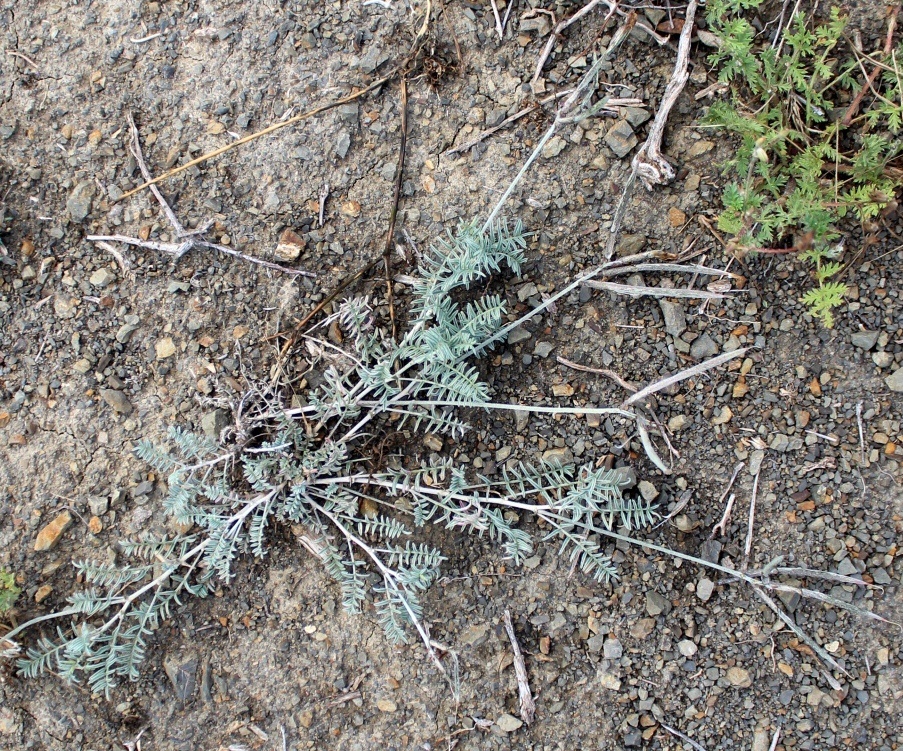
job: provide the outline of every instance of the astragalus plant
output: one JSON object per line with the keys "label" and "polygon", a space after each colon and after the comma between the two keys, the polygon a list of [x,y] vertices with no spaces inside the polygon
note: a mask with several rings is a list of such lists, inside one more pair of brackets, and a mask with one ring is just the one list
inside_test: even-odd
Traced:
{"label": "astragalus plant", "polygon": [[[475,362],[505,334],[505,302],[499,295],[473,295],[473,288],[504,268],[519,273],[526,243],[522,227],[495,223],[481,228],[468,223],[433,246],[411,283],[408,330],[397,342],[381,328],[367,298],[345,300],[327,323],[337,322],[343,334],[342,347],[312,335],[307,345],[322,369],[322,384],[309,395],[307,406],[285,410],[272,394],[246,398],[238,430],[226,445],[173,427],[168,448],[141,441],[136,453],[168,479],[165,510],[186,533],[120,544],[129,563],[120,567],[81,561],[76,566],[89,588],[70,597],[68,609],[42,618],[61,624],[18,659],[19,672],[31,677],[49,669],[72,681],[84,674],[93,692],[108,692],[120,677],[137,679],[150,634],[189,597],[203,597],[235,575],[234,564],[239,555],[265,556],[269,530],[280,523],[302,526],[301,542],[318,557],[341,588],[344,607],[355,613],[370,600],[389,639],[403,643],[414,629],[436,659],[422,617],[421,595],[436,579],[444,558],[440,550],[417,540],[416,528],[434,524],[464,529],[497,542],[506,557],[517,563],[531,554],[535,540],[505,512],[531,512],[545,521],[545,535],[585,574],[604,583],[617,575],[592,529],[637,528],[654,518],[651,504],[623,496],[624,474],[616,470],[550,464],[506,466],[492,477],[469,473],[450,459],[418,459],[412,450],[374,466],[373,438],[400,429],[458,439],[468,430],[467,416],[475,411],[518,408],[571,413],[574,409],[494,404]],[[580,409],[635,417],[625,409]]]}

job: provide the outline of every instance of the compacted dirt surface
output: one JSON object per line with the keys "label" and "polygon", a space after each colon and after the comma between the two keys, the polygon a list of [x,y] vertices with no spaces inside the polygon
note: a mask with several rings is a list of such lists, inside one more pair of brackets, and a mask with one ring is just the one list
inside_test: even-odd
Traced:
{"label": "compacted dirt surface", "polygon": [[[192,250],[176,262],[160,251],[116,245],[127,267],[85,235],[111,233],[174,242],[172,228],[148,191],[117,201],[141,176],[129,151],[129,113],[135,118],[149,169],[156,174],[299,112],[343,97],[393,71],[408,53],[425,9],[354,2],[70,2],[5,2],[0,7],[0,191],[4,207],[0,292],[0,568],[16,573],[23,591],[6,625],[59,609],[77,587],[72,560],[117,560],[117,541],[164,528],[163,483],[131,451],[140,438],[162,441],[170,424],[214,433],[248,384],[304,368],[300,351],[280,360],[281,330],[291,327],[350,274],[382,254],[398,160],[401,93],[396,79],[356,100],[237,148],[160,184],[181,223],[226,246],[317,275],[295,277],[210,250]],[[512,566],[491,543],[453,530],[429,533],[450,559],[424,605],[432,636],[459,655],[460,700],[417,644],[389,645],[372,613],[345,615],[338,590],[289,529],[276,530],[266,559],[239,563],[236,580],[206,600],[187,603],[154,637],[140,682],[121,685],[107,698],[49,675],[26,681],[8,664],[0,672],[0,749],[490,749],[897,749],[903,747],[901,630],[784,591],[778,602],[843,668],[833,689],[818,658],[742,583],[649,549],[609,544],[622,579],[606,587],[582,577],[550,542],[521,566]],[[556,358],[614,372],[638,387],[722,352],[751,347],[745,356],[657,395],[654,407],[678,454],[671,476],[660,473],[618,423],[586,417],[471,415],[474,431],[441,451],[488,474],[512,460],[612,461],[634,467],[643,496],[656,498],[667,523],[634,535],[725,566],[759,568],[772,560],[857,577],[863,586],[785,575],[776,580],[815,589],[900,622],[903,518],[903,300],[903,216],[891,214],[845,278],[851,289],[831,331],[814,322],[798,300],[811,281],[804,264],[785,256],[731,258],[698,220],[718,214],[722,164],[733,145],[693,125],[710,100],[693,98],[715,79],[695,44],[688,85],[671,116],[664,151],[680,171],[673,184],[650,193],[637,186],[628,208],[617,252],[701,250],[698,261],[743,273],[747,282],[723,301],[632,299],[584,288],[563,299],[486,357],[481,367],[498,401],[570,406],[619,404],[627,393],[608,377],[564,367]],[[539,99],[576,82],[588,56],[608,43],[601,6],[564,32],[536,85],[530,83],[552,19],[517,2],[500,41],[490,4],[466,1],[433,5],[425,51],[408,80],[409,133],[396,236],[395,272],[405,274],[421,250],[460,221],[486,217],[554,115],[547,104],[462,153],[446,153]],[[600,262],[636,140],[641,142],[673,68],[675,44],[660,47],[635,28],[599,84],[646,104],[562,128],[516,191],[505,212],[533,231],[522,276],[492,283],[520,313]],[[519,720],[516,678],[502,616],[510,610],[537,705],[532,726]],[[35,552],[37,533],[64,510],[74,521],[50,550]],[[385,312],[381,265],[348,292],[371,295]],[[649,272],[629,283],[665,287],[707,282]],[[739,463],[732,518],[718,531],[729,481]],[[860,8],[866,41],[883,35],[879,15]],[[275,255],[277,240],[289,228],[302,253]],[[749,561],[743,559],[755,476],[756,510]],[[640,19],[657,25],[667,11],[647,8]],[[856,230],[846,243],[849,261],[862,245]],[[577,6],[548,6],[560,20]],[[404,451],[427,452],[417,437]],[[542,536],[526,515],[518,523]]]}

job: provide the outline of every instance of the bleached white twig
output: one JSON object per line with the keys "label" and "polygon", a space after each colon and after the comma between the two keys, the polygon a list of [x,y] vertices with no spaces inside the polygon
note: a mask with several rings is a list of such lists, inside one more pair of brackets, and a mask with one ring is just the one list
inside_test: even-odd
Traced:
{"label": "bleached white twig", "polygon": [[[726,507],[724,513],[720,522],[714,526],[709,536],[709,540],[713,538],[720,527],[722,535],[726,534],[726,525],[729,520],[735,496],[731,495]],[[729,492],[739,473],[745,465],[744,462],[740,462],[735,468],[733,473],[726,487],[716,505],[720,505]]]}
{"label": "bleached white twig", "polygon": [[723,299],[724,295],[720,293],[692,289],[652,287],[629,285],[597,280],[585,281],[586,286],[635,297],[649,296],[654,297],[669,297],[706,300],[715,299]]}
{"label": "bleached white twig", "polygon": [[496,30],[499,36],[500,41],[502,39],[504,34],[502,25],[502,21],[499,13],[497,5],[496,0],[490,0],[493,13],[495,20],[496,26]]}
{"label": "bleached white twig", "polygon": [[605,20],[605,22],[614,14],[617,8],[617,4],[607,0],[591,0],[581,9],[568,18],[561,21],[555,26],[551,33],[543,50],[538,59],[536,68],[531,83],[536,83],[542,75],[542,70],[556,42],[563,31],[578,20],[586,15],[602,2],[609,8],[609,13]]}
{"label": "bleached white twig", "polygon": [[[122,235],[89,235],[85,239],[97,243],[117,242],[167,253],[177,259],[194,248],[208,248],[243,260],[258,265],[288,274],[315,277],[314,273],[290,268],[254,257],[223,245],[201,239],[197,236],[207,230],[206,226],[198,230],[186,231],[155,184],[149,184],[151,191],[173,228],[175,236],[183,241],[176,243],[168,243],[143,240]],[[144,179],[150,183],[152,177],[144,159],[138,131],[131,113],[127,113],[131,136],[131,149]],[[104,249],[116,255],[116,251],[105,245]]]}
{"label": "bleached white twig", "polygon": [[747,347],[719,355],[647,386],[633,395],[625,402],[625,406],[638,402],[646,397],[671,385],[682,381],[716,367],[744,354],[749,348]]}
{"label": "bleached white twig", "polygon": [[651,126],[645,142],[632,160],[633,171],[638,175],[648,191],[656,185],[670,183],[675,177],[674,169],[661,154],[661,144],[669,114],[686,84],[689,77],[688,69],[690,46],[698,3],[697,0],[690,0],[686,10],[684,25],[681,31],[674,71],[665,91],[662,101]]}

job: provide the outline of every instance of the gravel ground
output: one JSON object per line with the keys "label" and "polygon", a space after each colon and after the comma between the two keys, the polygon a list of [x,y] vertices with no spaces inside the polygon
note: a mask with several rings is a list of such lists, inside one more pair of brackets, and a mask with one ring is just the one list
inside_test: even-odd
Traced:
{"label": "gravel ground", "polygon": [[[404,56],[412,38],[413,19],[401,5],[169,2],[74,4],[41,1],[0,5],[0,197],[6,203],[0,281],[0,564],[21,578],[18,620],[59,608],[76,585],[70,561],[87,557],[115,561],[117,540],[162,526],[161,483],[129,450],[140,437],[160,440],[170,424],[209,430],[251,378],[271,378],[282,340],[267,338],[310,311],[342,278],[382,253],[396,167],[400,122],[397,84],[230,152],[163,183],[162,190],[186,228],[214,222],[206,236],[218,243],[315,273],[315,278],[282,274],[207,250],[194,250],[176,263],[153,250],[123,249],[129,271],[84,236],[119,233],[170,242],[173,232],[148,193],[115,202],[141,179],[128,147],[127,113],[133,113],[153,173],[374,81]],[[767,750],[779,728],[778,749],[903,748],[900,631],[783,592],[781,604],[847,671],[833,690],[815,656],[744,586],[648,549],[610,545],[623,579],[609,588],[585,580],[549,547],[514,569],[487,542],[445,531],[434,535],[451,560],[425,606],[433,637],[459,651],[461,674],[459,703],[419,648],[389,646],[371,613],[351,618],[319,565],[283,529],[265,561],[241,563],[234,585],[176,615],[157,635],[140,682],[120,687],[109,701],[49,676],[31,682],[0,672],[0,749],[105,749],[141,738],[143,749],[691,748],[668,727],[706,748]],[[472,435],[444,451],[490,475],[504,462],[552,456],[633,465],[641,492],[669,512],[687,503],[667,524],[638,534],[656,543],[734,568],[743,564],[749,500],[758,475],[752,569],[783,553],[786,563],[854,576],[872,587],[781,577],[902,621],[898,537],[903,529],[903,325],[901,301],[903,213],[895,215],[849,273],[850,293],[830,332],[813,322],[798,299],[809,283],[807,269],[786,257],[748,258],[732,267],[747,277],[741,292],[708,304],[618,298],[584,288],[528,324],[484,362],[497,398],[534,404],[604,405],[622,402],[626,392],[602,376],[565,368],[556,357],[609,370],[640,386],[715,354],[752,346],[746,356],[657,396],[654,406],[680,456],[670,477],[652,467],[623,425],[607,419],[475,417]],[[549,110],[533,113],[461,155],[444,154],[543,95],[528,83],[549,30],[548,17],[518,5],[500,42],[490,6],[464,1],[436,15],[429,76],[409,84],[410,131],[397,240],[408,252],[473,216],[485,216],[549,124]],[[632,151],[648,126],[639,108],[573,126],[551,142],[507,208],[534,233],[523,275],[496,283],[519,313],[600,262]],[[731,147],[691,127],[706,103],[692,96],[713,81],[700,49],[667,133],[665,151],[681,170],[673,185],[631,199],[618,251],[700,249],[706,262],[724,267],[729,258],[697,219],[716,215],[723,163]],[[607,82],[655,107],[670,74],[674,54],[636,31],[606,72]],[[546,93],[575,81],[600,20],[592,15],[569,29],[543,72]],[[538,706],[530,728],[518,719],[516,681],[502,616],[510,609]],[[50,550],[34,551],[38,532],[65,510],[74,521]],[[725,507],[719,500],[740,461],[734,511],[722,534],[711,534]],[[685,285],[686,279],[651,273],[630,283],[663,287]],[[300,257],[275,254],[285,229],[297,233]],[[356,290],[382,296],[378,278]],[[191,675],[181,693],[168,676]]]}

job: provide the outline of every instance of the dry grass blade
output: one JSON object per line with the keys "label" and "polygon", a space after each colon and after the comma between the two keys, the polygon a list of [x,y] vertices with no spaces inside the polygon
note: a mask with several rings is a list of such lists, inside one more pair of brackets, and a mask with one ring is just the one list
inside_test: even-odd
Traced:
{"label": "dry grass blade", "polygon": [[653,264],[639,264],[628,266],[618,267],[605,272],[604,276],[608,276],[646,272],[671,272],[688,273],[715,276],[725,276],[737,280],[746,280],[742,275],[727,271],[695,264],[651,263]]}
{"label": "dry grass blade", "polygon": [[[819,645],[800,628],[759,586],[753,585],[752,589],[763,602],[780,618],[783,623],[817,655],[822,662],[850,678],[852,676],[845,670]],[[842,686],[830,673],[824,672],[825,677],[833,689],[840,691]]]}
{"label": "dry grass blade", "polygon": [[647,386],[632,396],[625,402],[625,406],[638,402],[650,395],[670,386],[719,366],[746,353],[749,348],[747,347],[719,355]]}
{"label": "dry grass blade", "polygon": [[747,570],[752,545],[758,486],[761,468],[756,473],[753,483],[748,519],[748,525],[743,560],[743,569]]}
{"label": "dry grass blade", "polygon": [[535,705],[529,684],[524,658],[515,634],[510,612],[506,609],[504,613],[505,628],[512,647],[514,666],[518,685],[519,697],[519,712],[522,719],[528,726],[532,724],[535,712]]}
{"label": "dry grass blade", "polygon": [[664,462],[658,454],[652,441],[648,431],[648,422],[640,415],[636,415],[637,428],[640,440],[648,457],[658,469],[667,475],[672,474],[672,471]]}
{"label": "dry grass blade", "polygon": [[388,75],[381,78],[362,89],[338,100],[312,109],[281,122],[277,122],[259,131],[248,135],[222,147],[215,149],[170,170],[124,193],[118,200],[122,200],[178,174],[190,168],[201,164],[247,143],[286,127],[358,99],[393,79],[397,74],[396,70]]}
{"label": "dry grass blade", "polygon": [[661,725],[665,730],[686,743],[688,743],[691,747],[697,751],[706,751],[706,749],[698,743],[683,733],[663,723]]}
{"label": "dry grass blade", "polygon": [[643,297],[643,296],[709,300],[714,299],[723,299],[725,295],[718,293],[701,290],[685,289],[680,288],[675,289],[629,285],[597,280],[589,280],[584,283],[590,287],[633,297]]}

